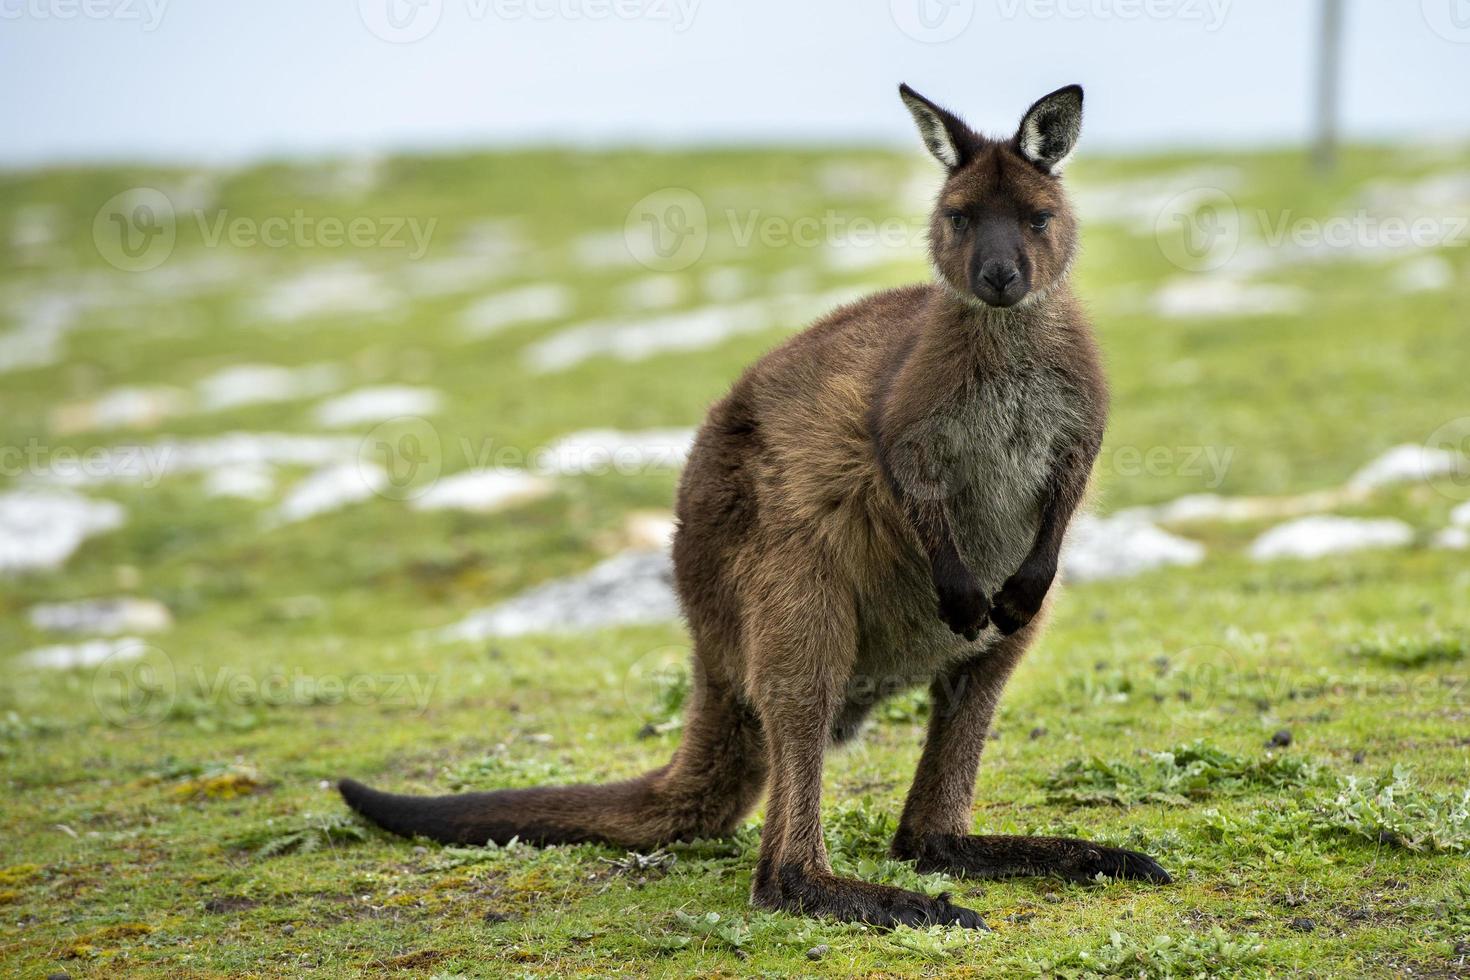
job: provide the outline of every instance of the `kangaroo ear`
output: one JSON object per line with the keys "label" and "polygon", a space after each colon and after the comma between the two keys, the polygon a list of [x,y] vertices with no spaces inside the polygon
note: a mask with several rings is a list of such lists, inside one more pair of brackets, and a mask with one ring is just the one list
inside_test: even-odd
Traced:
{"label": "kangaroo ear", "polygon": [[899,86],[900,96],[914,119],[924,143],[934,157],[951,171],[963,166],[969,156],[972,137],[966,124],[953,114],[923,97],[905,84]]}
{"label": "kangaroo ear", "polygon": [[1049,174],[1057,174],[1062,170],[1075,148],[1081,129],[1083,101],[1083,88],[1078,85],[1069,85],[1043,97],[1033,104],[1022,119],[1016,138],[1016,145],[1022,154]]}

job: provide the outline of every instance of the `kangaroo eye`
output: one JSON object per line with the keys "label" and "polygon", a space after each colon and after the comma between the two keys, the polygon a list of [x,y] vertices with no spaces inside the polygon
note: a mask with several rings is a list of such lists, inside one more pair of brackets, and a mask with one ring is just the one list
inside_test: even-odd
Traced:
{"label": "kangaroo eye", "polygon": [[1030,224],[1035,231],[1045,231],[1049,223],[1053,216],[1051,212],[1039,212],[1032,217]]}
{"label": "kangaroo eye", "polygon": [[962,213],[956,212],[952,212],[948,216],[953,228],[957,231],[964,231],[968,225],[968,217]]}

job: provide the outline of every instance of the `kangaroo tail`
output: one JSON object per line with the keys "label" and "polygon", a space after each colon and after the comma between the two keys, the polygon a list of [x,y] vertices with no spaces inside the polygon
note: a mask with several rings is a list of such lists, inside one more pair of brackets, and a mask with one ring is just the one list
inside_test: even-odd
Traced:
{"label": "kangaroo tail", "polygon": [[753,805],[764,785],[766,772],[764,747],[758,723],[745,707],[711,697],[705,685],[698,685],[688,712],[683,739],[670,764],[631,780],[606,784],[523,788],[430,797],[389,794],[345,778],[337,786],[350,808],[390,832],[406,836],[424,836],[443,843],[470,844],[505,843],[514,838],[537,846],[598,841],[631,848],[653,847],[670,841],[726,835]]}
{"label": "kangaroo tail", "polygon": [[568,844],[596,840],[630,844],[638,834],[625,817],[654,805],[651,775],[614,784],[516,789],[438,796],[399,795],[376,790],[350,779],[342,779],[337,786],[349,807],[386,830],[405,836],[423,836],[444,843],[466,844],[505,843],[514,838],[536,845]]}

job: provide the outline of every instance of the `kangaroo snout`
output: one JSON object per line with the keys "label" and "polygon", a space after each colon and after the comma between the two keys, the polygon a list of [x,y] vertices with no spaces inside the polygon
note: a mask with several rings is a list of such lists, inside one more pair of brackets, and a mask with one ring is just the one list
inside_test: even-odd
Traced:
{"label": "kangaroo snout", "polygon": [[1015,262],[989,258],[981,264],[972,284],[972,290],[976,296],[989,305],[999,307],[1007,307],[1013,305],[1023,297],[1026,291],[1026,286],[1019,267]]}

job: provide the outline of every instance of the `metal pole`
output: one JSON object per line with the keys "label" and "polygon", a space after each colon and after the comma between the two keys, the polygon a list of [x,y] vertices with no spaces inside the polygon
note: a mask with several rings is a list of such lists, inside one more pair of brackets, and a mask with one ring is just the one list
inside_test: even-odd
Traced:
{"label": "metal pole", "polygon": [[1343,13],[1341,0],[1321,0],[1320,9],[1315,105],[1315,135],[1313,151],[1313,163],[1319,171],[1330,171],[1336,164],[1338,131],[1338,111],[1340,80],[1340,53]]}

